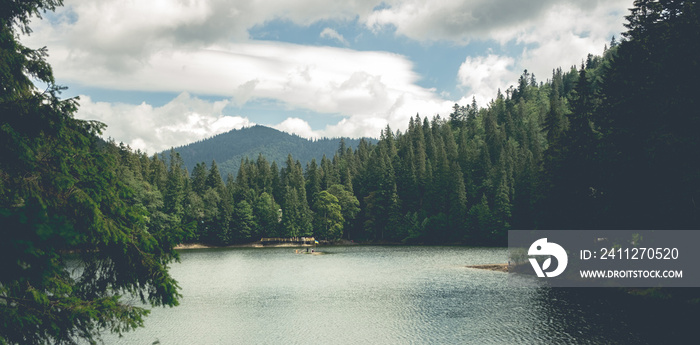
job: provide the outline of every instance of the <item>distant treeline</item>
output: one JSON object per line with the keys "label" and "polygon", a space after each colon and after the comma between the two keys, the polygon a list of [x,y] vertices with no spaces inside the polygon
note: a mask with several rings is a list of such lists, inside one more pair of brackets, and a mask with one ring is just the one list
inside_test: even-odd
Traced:
{"label": "distant treeline", "polygon": [[[249,157],[255,157],[259,154],[263,154],[270,162],[284,163],[289,153],[293,153],[295,158],[304,164],[315,158],[319,161],[323,155],[332,156],[338,147],[339,138],[333,139],[323,138],[310,140],[293,134],[284,133],[272,128],[257,125],[250,127],[219,134],[210,138],[174,148],[180,155],[188,170],[192,171],[196,165],[204,161],[209,162],[215,160],[221,173],[225,178],[228,174],[236,175],[239,170],[242,159]],[[348,147],[356,148],[359,143],[360,139],[343,138]],[[376,143],[375,139],[365,139],[371,142]]]}
{"label": "distant treeline", "polygon": [[135,186],[134,200],[155,214],[150,221],[159,226],[183,230],[184,241],[223,244],[250,241],[269,236],[315,236],[320,238],[423,243],[505,244],[508,229],[682,229],[699,228],[697,203],[700,199],[700,112],[696,106],[700,76],[696,7],[663,9],[655,6],[632,9],[622,43],[613,38],[602,56],[589,55],[578,68],[554,70],[551,78],[542,83],[525,70],[517,84],[499,93],[486,107],[456,104],[447,118],[413,116],[405,132],[394,132],[387,126],[376,145],[361,140],[356,150],[346,147],[343,141],[334,156],[312,161],[304,167],[290,155],[281,167],[260,156],[256,160],[243,159],[237,176],[222,182],[216,162],[198,164],[189,176],[176,152],[164,158],[133,155],[128,149],[111,146],[122,157],[123,177]]}

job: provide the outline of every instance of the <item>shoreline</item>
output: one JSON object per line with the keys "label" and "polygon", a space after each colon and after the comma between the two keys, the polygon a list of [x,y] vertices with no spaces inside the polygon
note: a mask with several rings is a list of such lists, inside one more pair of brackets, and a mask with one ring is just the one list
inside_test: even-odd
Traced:
{"label": "shoreline", "polygon": [[501,272],[505,273],[509,272],[509,265],[507,264],[482,264],[480,265],[469,265],[465,266],[468,268],[472,268],[486,270]]}
{"label": "shoreline", "polygon": [[340,240],[332,242],[322,241],[320,245],[308,244],[282,243],[263,245],[260,241],[241,244],[236,244],[225,246],[208,245],[199,243],[179,244],[174,247],[175,250],[206,249],[229,248],[296,248],[302,248],[320,246],[353,245],[358,245],[359,243],[346,240]]}
{"label": "shoreline", "polygon": [[254,243],[242,244],[237,244],[225,246],[206,245],[198,243],[188,244],[179,244],[174,247],[175,250],[205,249],[231,248],[266,248],[289,247],[314,247],[310,244],[282,244],[262,245],[259,241]]}
{"label": "shoreline", "polygon": [[[394,242],[357,242],[348,240],[328,241],[323,240],[320,244],[316,245],[310,244],[305,244],[283,243],[263,245],[260,241],[255,242],[223,246],[211,245],[200,243],[195,243],[179,244],[173,247],[176,250],[204,249],[237,248],[272,248],[287,247],[292,248],[296,247],[301,248],[319,246],[317,247],[332,246],[352,246],[354,245],[369,246],[424,246],[428,247],[435,246],[458,246],[475,247],[479,248],[483,246],[477,246],[453,243],[445,244],[431,244],[413,243],[413,244]],[[486,265],[470,265],[465,267],[473,268],[497,270],[503,270],[497,267],[493,267],[489,268],[489,266],[498,266],[503,265],[507,266],[507,264],[490,264]],[[497,247],[491,246],[487,246],[483,248]]]}

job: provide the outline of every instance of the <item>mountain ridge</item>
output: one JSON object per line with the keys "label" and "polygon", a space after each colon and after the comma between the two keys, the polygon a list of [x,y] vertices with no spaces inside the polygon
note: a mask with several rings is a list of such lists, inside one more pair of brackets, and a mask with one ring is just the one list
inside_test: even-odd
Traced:
{"label": "mountain ridge", "polygon": [[[280,168],[289,154],[304,165],[314,159],[320,162],[324,154],[330,159],[337,152],[342,138],[347,147],[355,149],[362,139],[374,143],[378,140],[373,138],[364,138],[354,139],[346,137],[338,138],[323,138],[315,140],[311,140],[262,125],[253,126],[236,129],[185,145],[173,148],[175,152],[179,153],[187,169],[191,172],[196,164],[204,162],[209,166],[215,160],[223,179],[229,174],[236,176],[242,159],[256,159],[260,153],[270,162],[276,162]],[[160,154],[167,154],[168,150]]]}

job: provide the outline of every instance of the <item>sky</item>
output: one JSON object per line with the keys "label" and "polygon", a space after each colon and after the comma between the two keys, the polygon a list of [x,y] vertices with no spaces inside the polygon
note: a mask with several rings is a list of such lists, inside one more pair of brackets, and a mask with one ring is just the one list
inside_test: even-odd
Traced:
{"label": "sky", "polygon": [[25,46],[36,48],[46,46],[57,83],[69,87],[62,97],[81,97],[77,118],[102,121],[108,126],[103,135],[137,149],[153,153],[197,141],[234,129],[260,124],[309,138],[330,137],[376,137],[388,124],[392,130],[406,130],[410,116],[448,116],[454,104],[467,105],[475,97],[479,106],[487,106],[497,92],[515,84],[525,68],[541,82],[551,77],[553,68],[577,65],[590,53],[600,55],[612,36],[619,37],[633,0],[386,0],[355,0],[339,1],[317,0],[228,0],[64,0],[64,6],[31,22],[33,34],[20,37]]}

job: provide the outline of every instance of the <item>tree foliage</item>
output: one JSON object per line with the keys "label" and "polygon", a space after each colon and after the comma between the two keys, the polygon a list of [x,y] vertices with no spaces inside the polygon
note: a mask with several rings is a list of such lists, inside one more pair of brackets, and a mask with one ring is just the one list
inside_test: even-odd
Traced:
{"label": "tree foliage", "polygon": [[[45,59],[46,49],[33,50],[20,44],[15,28],[29,34],[29,18],[45,10],[53,10],[61,1],[36,1],[4,2],[0,19],[0,111],[2,118],[0,125],[0,221],[2,225],[0,291],[0,343],[74,343],[80,338],[95,342],[102,330],[120,333],[142,326],[147,310],[130,304],[121,297],[126,294],[138,296],[144,304],[173,306],[178,304],[177,284],[168,273],[167,264],[178,257],[172,247],[181,240],[178,228],[160,226],[159,222],[168,222],[172,216],[150,212],[165,206],[163,196],[142,179],[142,173],[134,174],[140,161],[121,161],[118,147],[103,142],[96,137],[105,126],[101,123],[77,120],[73,116],[78,106],[77,99],[61,100],[58,96],[62,88],[55,85],[51,69]],[[176,196],[166,195],[167,207],[176,215],[179,210]],[[32,78],[48,84],[47,91],[39,91],[33,86]]]}

